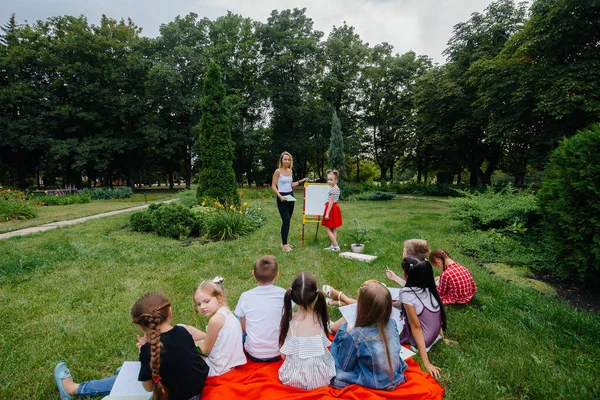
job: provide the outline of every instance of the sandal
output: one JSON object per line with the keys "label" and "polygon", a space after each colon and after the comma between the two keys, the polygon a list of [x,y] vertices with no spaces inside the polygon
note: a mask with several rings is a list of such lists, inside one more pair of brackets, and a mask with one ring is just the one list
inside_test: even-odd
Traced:
{"label": "sandal", "polygon": [[342,306],[342,302],[339,300],[335,300],[331,298],[326,298],[326,304],[329,306],[335,306],[339,307]]}
{"label": "sandal", "polygon": [[63,400],[68,400],[73,398],[65,390],[61,379],[72,378],[69,370],[64,362],[59,362],[56,366],[54,370],[54,376],[55,382],[59,391],[60,399]]}
{"label": "sandal", "polygon": [[291,245],[290,247],[287,243],[286,245],[281,245],[281,249],[285,252],[291,252],[292,250]]}
{"label": "sandal", "polygon": [[331,297],[331,292],[332,294],[333,287],[332,287],[328,285],[323,285],[322,287],[322,291],[326,296]]}

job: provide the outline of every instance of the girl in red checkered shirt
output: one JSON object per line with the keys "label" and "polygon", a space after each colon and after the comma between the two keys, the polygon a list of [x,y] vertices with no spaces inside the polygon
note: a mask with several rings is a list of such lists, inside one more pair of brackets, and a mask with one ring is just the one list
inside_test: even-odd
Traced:
{"label": "girl in red checkered shirt", "polygon": [[456,262],[452,259],[448,252],[442,249],[437,249],[430,253],[429,260],[434,267],[442,271],[439,279],[438,292],[443,304],[464,304],[470,302],[474,295],[477,289],[476,285],[469,270]]}

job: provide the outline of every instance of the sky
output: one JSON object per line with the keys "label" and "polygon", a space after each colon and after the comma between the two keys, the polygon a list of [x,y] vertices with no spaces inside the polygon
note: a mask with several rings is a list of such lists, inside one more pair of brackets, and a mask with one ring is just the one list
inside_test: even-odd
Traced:
{"label": "sky", "polygon": [[344,21],[355,28],[361,39],[372,46],[384,42],[392,44],[396,53],[403,54],[412,50],[418,55],[426,55],[442,65],[446,60],[442,54],[451,36],[454,25],[468,20],[473,12],[482,13],[493,0],[282,0],[134,0],[19,0],[0,0],[0,24],[6,23],[12,13],[16,13],[17,23],[30,23],[60,15],[87,16],[89,24],[98,24],[102,13],[117,20],[131,18],[134,23],[143,28],[143,35],[150,37],[158,37],[160,25],[171,22],[179,15],[184,16],[193,11],[201,18],[215,19],[229,11],[265,23],[273,9],[282,10],[296,8],[306,8],[306,15],[314,21],[314,28],[323,32],[326,39],[333,26],[342,26]]}

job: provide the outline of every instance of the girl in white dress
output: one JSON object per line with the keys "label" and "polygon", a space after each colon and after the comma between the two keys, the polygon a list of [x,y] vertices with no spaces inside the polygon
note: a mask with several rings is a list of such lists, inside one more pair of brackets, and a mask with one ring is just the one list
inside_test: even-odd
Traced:
{"label": "girl in white dress", "polygon": [[[281,347],[280,352],[284,361],[279,370],[279,378],[284,385],[310,390],[329,385],[331,380],[336,375],[335,362],[327,348],[332,343],[327,339],[328,331],[327,324],[329,319],[325,297],[318,289],[317,281],[313,275],[307,272],[303,272],[295,276],[291,286],[286,292],[284,299],[284,313],[281,321],[279,343]],[[292,317],[292,301],[298,306],[298,310]]]}
{"label": "girl in white dress", "polygon": [[242,332],[240,322],[227,306],[225,296],[222,277],[217,277],[211,281],[202,281],[195,291],[193,297],[196,311],[205,316],[210,316],[206,332],[187,326],[188,330],[192,335],[198,346],[205,356],[205,360],[209,367],[209,377],[222,375],[237,366],[242,365],[247,362],[243,349]]}

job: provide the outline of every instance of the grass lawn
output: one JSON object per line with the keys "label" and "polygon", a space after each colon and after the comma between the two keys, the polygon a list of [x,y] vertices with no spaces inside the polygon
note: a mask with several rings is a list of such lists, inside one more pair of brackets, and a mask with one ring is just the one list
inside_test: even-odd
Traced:
{"label": "grass lawn", "polygon": [[156,191],[148,192],[139,192],[135,194],[130,198],[124,199],[98,200],[92,200],[91,202],[82,204],[73,204],[61,206],[33,206],[38,215],[36,218],[25,220],[17,220],[4,222],[0,222],[0,233],[8,232],[58,221],[75,219],[83,217],[126,208],[134,207],[148,203],[161,201],[177,197],[175,192],[166,190],[163,192]]}
{"label": "grass lawn", "polygon": [[[296,208],[290,240],[295,249],[290,254],[279,251],[279,219],[273,199],[251,200],[265,208],[269,218],[267,224],[252,234],[237,241],[217,243],[180,242],[151,235],[129,232],[127,215],[115,216],[39,234],[0,241],[0,385],[0,399],[52,399],[58,396],[52,375],[56,362],[66,361],[76,381],[100,378],[112,373],[124,360],[137,360],[135,341],[137,327],[130,322],[129,311],[134,301],[147,291],[163,291],[173,301],[174,323],[193,324],[204,329],[208,320],[195,315],[191,296],[197,282],[219,275],[224,276],[230,307],[234,307],[240,294],[256,285],[251,275],[252,263],[262,254],[276,254],[280,267],[279,285],[287,288],[294,274],[304,270],[312,272],[321,284],[326,283],[355,295],[360,284],[370,277],[385,281],[385,267],[389,266],[398,273],[403,240],[416,237],[428,239],[433,248],[443,248],[472,271],[479,289],[472,305],[448,308],[448,337],[459,342],[454,348],[439,342],[430,353],[431,363],[442,368],[441,384],[446,388],[446,399],[588,399],[600,397],[600,318],[592,313],[576,309],[552,296],[505,279],[457,252],[452,244],[458,235],[457,224],[447,218],[447,205],[443,202],[409,198],[384,202],[350,202],[341,204],[346,224],[339,231],[339,240],[344,249],[348,249],[353,217],[359,218],[361,225],[377,228],[370,235],[366,251],[379,257],[375,262],[367,264],[344,259],[321,249],[329,245],[324,230],[320,228],[317,242],[313,241],[316,224],[307,225],[307,243],[303,249],[300,242],[301,208]],[[339,311],[334,309],[331,318],[338,318]]]}

